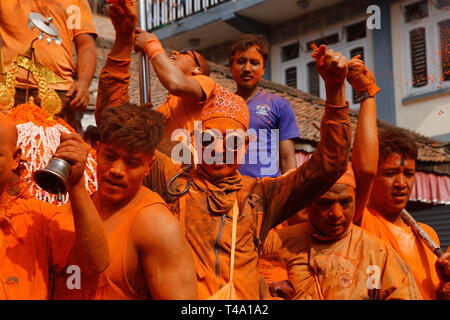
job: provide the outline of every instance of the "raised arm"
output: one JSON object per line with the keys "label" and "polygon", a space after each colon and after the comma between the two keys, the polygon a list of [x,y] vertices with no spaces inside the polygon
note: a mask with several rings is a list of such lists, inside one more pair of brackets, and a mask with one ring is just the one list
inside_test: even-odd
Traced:
{"label": "raised arm", "polygon": [[54,156],[70,162],[72,170],[68,180],[70,203],[72,210],[75,229],[75,245],[69,257],[69,263],[78,265],[84,273],[92,274],[103,272],[107,267],[109,263],[109,257],[108,244],[101,220],[94,204],[91,199],[89,194],[85,187],[84,178],[84,173],[88,152],[87,147],[82,141],[81,137],[77,133],[69,134],[62,133],[61,142]]}
{"label": "raised arm", "polygon": [[325,81],[326,89],[326,96],[325,113],[322,119],[320,140],[317,149],[309,161],[295,170],[278,178],[268,179],[263,179],[262,185],[265,211],[260,234],[262,241],[270,229],[305,207],[328,190],[346,170],[348,161],[351,137],[350,124],[348,113],[348,104],[345,99],[345,78],[347,74],[347,61],[345,57],[331,50],[326,50],[325,45],[315,49],[313,57],[315,58],[318,72]]}
{"label": "raised arm", "polygon": [[374,95],[380,90],[376,85],[376,81],[372,73],[368,70],[359,56],[352,58],[348,65],[349,71],[347,78],[348,81],[359,95],[365,96],[361,102],[357,125],[355,135],[352,154],[352,164],[355,174],[357,190],[356,191],[356,203],[354,219],[354,223],[359,224],[365,207],[366,207],[377,171],[378,159],[378,138],[376,118],[376,108]]}
{"label": "raised arm", "polygon": [[192,254],[180,224],[165,206],[161,204],[155,204],[145,209],[136,216],[132,231],[132,238],[143,266],[148,288],[153,299],[162,300],[189,300],[198,299],[198,292],[194,262]]}
{"label": "raised arm", "polygon": [[111,20],[116,32],[116,37],[111,51],[107,57],[107,61],[101,71],[98,86],[96,110],[95,112],[97,125],[99,125],[98,121],[99,115],[104,108],[111,105],[116,106],[128,102],[130,98],[128,89],[130,81],[130,66],[135,34],[135,30],[137,23],[137,1],[120,0],[109,6],[109,13]]}
{"label": "raised arm", "polygon": [[[171,94],[185,98],[190,98],[198,100],[204,100],[206,96],[200,85],[191,75],[189,65],[182,65],[178,66],[166,55],[165,51],[157,38],[154,34],[148,33],[141,29],[137,28],[135,46],[136,51],[142,52],[148,56],[161,83]],[[193,70],[201,75],[201,70],[197,71]],[[200,57],[198,54],[198,60]],[[183,66],[185,70],[182,70]]]}

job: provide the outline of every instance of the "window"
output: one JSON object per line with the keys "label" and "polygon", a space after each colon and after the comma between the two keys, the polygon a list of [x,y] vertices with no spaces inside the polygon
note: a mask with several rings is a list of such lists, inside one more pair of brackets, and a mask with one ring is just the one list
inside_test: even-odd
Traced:
{"label": "window", "polygon": [[425,1],[421,1],[405,6],[404,13],[404,17],[405,23],[409,23],[428,17],[428,5],[427,0],[423,0]]}
{"label": "window", "polygon": [[403,17],[402,32],[405,62],[404,60],[404,72],[406,83],[406,96],[412,96],[432,92],[444,88],[450,87],[450,21],[450,12],[444,3],[449,0],[423,0],[419,1],[411,1],[402,6]]}
{"label": "window", "polygon": [[[313,43],[317,45],[326,44],[328,48],[340,52],[349,59],[354,56],[360,54],[368,67],[372,70],[371,41],[371,31],[367,29],[365,20],[356,20],[342,25],[338,27],[334,27],[306,37],[298,39],[295,43],[291,43],[281,47],[279,52],[281,60],[280,71],[280,82],[324,99],[326,98],[325,86],[323,81],[316,70],[316,66],[311,54],[312,50],[310,45]],[[352,90],[350,85],[346,81],[346,98],[350,103],[351,109],[359,109],[359,104],[357,101],[356,93]],[[294,48],[295,44],[295,54],[292,55],[293,59],[286,60],[288,47]]]}
{"label": "window", "polygon": [[440,45],[441,66],[442,76],[442,81],[450,81],[450,19],[445,20],[439,23]]}
{"label": "window", "polygon": [[425,28],[418,28],[410,31],[410,43],[412,74],[412,83],[413,87],[421,87],[427,85],[427,76],[426,51],[425,32]]}
{"label": "window", "polygon": [[312,47],[311,46],[313,43],[318,47],[322,44],[329,46],[330,45],[335,44],[339,42],[339,35],[338,33],[334,33],[334,34],[320,38],[314,40],[307,43],[306,49],[308,52],[312,51]]}
{"label": "window", "polygon": [[286,85],[296,88],[297,88],[297,68],[295,67],[291,67],[285,70],[285,81]]}
{"label": "window", "polygon": [[366,36],[366,22],[364,21],[346,27],[346,32],[347,40],[348,42],[353,41],[367,37]]}
{"label": "window", "polygon": [[293,59],[298,58],[299,54],[299,45],[298,41],[294,43],[283,47],[282,48],[282,62],[288,61]]}
{"label": "window", "polygon": [[308,92],[316,96],[320,96],[320,77],[316,69],[316,65],[315,62],[311,62],[307,64],[308,74]]}

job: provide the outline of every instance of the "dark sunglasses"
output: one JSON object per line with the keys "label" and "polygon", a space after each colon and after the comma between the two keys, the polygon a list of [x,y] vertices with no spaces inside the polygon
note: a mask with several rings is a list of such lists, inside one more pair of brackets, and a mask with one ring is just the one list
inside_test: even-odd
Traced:
{"label": "dark sunglasses", "polygon": [[200,62],[199,61],[196,55],[194,50],[191,48],[185,48],[179,51],[180,54],[189,54],[190,51],[192,54],[192,56],[194,60],[197,65],[197,66],[201,68]]}
{"label": "dark sunglasses", "polygon": [[205,148],[214,144],[218,140],[225,140],[225,145],[226,149],[233,152],[237,151],[241,148],[244,143],[244,138],[241,134],[237,133],[233,133],[227,134],[225,138],[208,130],[202,133],[202,139],[201,143],[203,148]]}

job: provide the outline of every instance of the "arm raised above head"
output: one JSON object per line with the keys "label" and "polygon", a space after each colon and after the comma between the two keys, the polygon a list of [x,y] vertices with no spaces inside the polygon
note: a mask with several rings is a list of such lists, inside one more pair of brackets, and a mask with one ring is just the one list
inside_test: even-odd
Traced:
{"label": "arm raised above head", "polygon": [[280,177],[268,179],[264,178],[262,182],[265,212],[261,229],[261,238],[263,239],[269,230],[310,204],[329,189],[347,169],[351,138],[351,126],[348,113],[349,106],[345,99],[345,78],[347,74],[347,62],[345,57],[338,53],[331,50],[326,50],[326,46],[322,46],[316,50],[315,56],[318,71],[324,80],[327,90],[327,99],[320,129],[320,139],[317,149],[309,160],[300,167]]}
{"label": "arm raised above head", "polygon": [[351,59],[348,64],[349,70],[347,80],[359,95],[366,94],[366,98],[361,101],[357,124],[355,134],[352,155],[352,165],[355,173],[356,185],[356,202],[355,213],[353,221],[358,224],[360,222],[364,209],[368,202],[374,179],[377,173],[378,160],[379,156],[378,134],[376,118],[376,108],[374,95],[380,90],[376,85],[376,81],[374,76],[366,67],[363,61],[357,56]]}

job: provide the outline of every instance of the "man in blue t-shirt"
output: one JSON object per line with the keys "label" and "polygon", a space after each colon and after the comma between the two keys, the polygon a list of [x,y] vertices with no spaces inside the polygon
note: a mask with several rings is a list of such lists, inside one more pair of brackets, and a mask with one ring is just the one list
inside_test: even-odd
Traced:
{"label": "man in blue t-shirt", "polygon": [[291,169],[297,167],[295,152],[294,139],[299,138],[299,134],[294,113],[290,104],[286,99],[265,91],[257,85],[264,74],[268,52],[268,45],[266,37],[262,35],[243,34],[232,43],[230,53],[230,68],[237,85],[236,93],[246,100],[250,114],[249,135],[257,139],[250,139],[250,144],[243,163],[239,166],[239,173],[253,177],[275,177]]}

